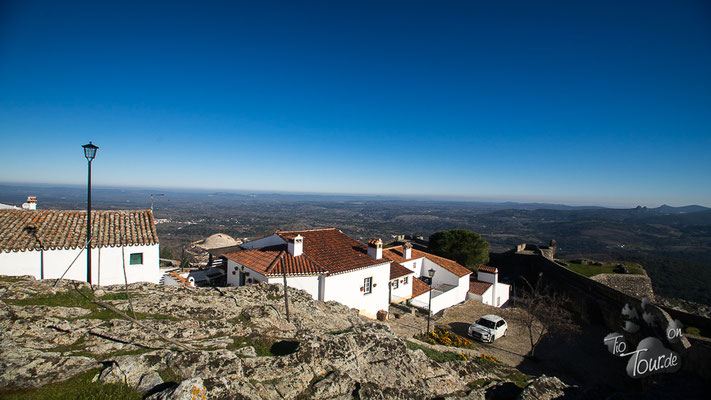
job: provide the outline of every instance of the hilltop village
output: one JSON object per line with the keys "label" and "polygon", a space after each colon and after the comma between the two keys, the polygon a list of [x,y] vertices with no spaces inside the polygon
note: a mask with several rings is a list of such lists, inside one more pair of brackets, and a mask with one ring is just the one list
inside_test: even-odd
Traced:
{"label": "hilltop village", "polygon": [[[180,393],[198,392],[210,397],[287,398],[428,398],[440,396],[487,398],[494,393],[506,393],[502,398],[606,397],[622,391],[670,390],[681,381],[693,396],[696,383],[709,376],[711,319],[656,304],[650,279],[639,264],[556,259],[556,240],[546,245],[522,244],[506,252],[489,254],[487,263],[470,267],[432,251],[423,237],[398,236],[386,243],[381,237],[359,242],[335,227],[276,231],[263,237],[235,239],[221,232],[191,244],[192,265],[160,258],[160,244],[152,210],[91,211],[92,237],[87,247],[86,211],[37,209],[35,197],[23,206],[0,208],[0,296],[6,320],[0,390],[32,392],[57,381],[70,382],[90,375],[97,388],[123,383],[131,391],[160,398],[180,398]],[[606,334],[620,331],[629,345],[654,337],[683,361],[674,374],[657,374],[647,379],[648,386],[637,386],[617,357],[605,350]],[[501,335],[475,336],[469,325],[486,316],[498,318]],[[350,362],[363,356],[370,366],[356,373]],[[669,337],[667,328],[676,325],[689,327],[676,337]],[[273,362],[283,358],[290,368],[277,373]],[[55,362],[65,365],[60,374],[47,366]],[[18,348],[40,360],[28,367],[31,362]],[[639,321],[622,310],[639,310]],[[371,366],[388,358],[393,366]],[[605,272],[586,277],[588,268]],[[386,370],[399,370],[391,377],[381,376]],[[566,320],[565,328],[551,314]],[[185,358],[200,353],[200,361]]]}

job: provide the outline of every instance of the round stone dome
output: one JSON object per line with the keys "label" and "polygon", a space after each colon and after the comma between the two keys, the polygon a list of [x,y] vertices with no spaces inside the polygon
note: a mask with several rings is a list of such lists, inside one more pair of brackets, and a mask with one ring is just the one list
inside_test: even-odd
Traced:
{"label": "round stone dome", "polygon": [[222,233],[218,233],[210,236],[198,245],[206,249],[223,248],[221,247],[235,246],[241,244],[241,242],[236,240],[230,236],[226,234]]}

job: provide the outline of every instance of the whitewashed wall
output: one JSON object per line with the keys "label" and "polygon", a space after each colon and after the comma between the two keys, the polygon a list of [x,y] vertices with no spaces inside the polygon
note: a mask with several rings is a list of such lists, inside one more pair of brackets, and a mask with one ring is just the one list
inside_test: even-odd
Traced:
{"label": "whitewashed wall", "polygon": [[[455,288],[446,292],[440,292],[434,291],[431,301],[431,305],[432,313],[434,314],[442,310],[464,301],[459,298],[459,294]],[[412,299],[411,304],[416,307],[427,309],[429,300],[429,292]]]}
{"label": "whitewashed wall", "polygon": [[[290,276],[287,277],[287,286],[303,290],[309,293],[315,300],[321,300],[322,298],[320,291],[320,279],[323,277],[316,275],[311,276],[300,276],[296,277]],[[272,284],[283,284],[283,277],[269,277],[268,282]]]}
{"label": "whitewashed wall", "polygon": [[[492,298],[491,305],[499,307],[503,305],[508,301],[510,293],[510,285],[496,282],[495,286],[495,290],[492,294]],[[497,296],[499,301],[497,302]]]}
{"label": "whitewashed wall", "polygon": [[[148,246],[105,247],[92,250],[92,284],[104,285],[124,284],[122,251],[125,256],[127,283],[140,282],[147,282],[158,283],[161,276],[159,268],[159,244]],[[69,270],[63,278],[86,281],[86,253],[78,249],[43,250],[43,263],[41,259],[41,252],[36,250],[19,252],[0,252],[0,275],[31,275],[38,279],[58,279],[71,264]],[[130,253],[143,253],[143,263],[139,265],[130,265]],[[44,274],[40,271],[44,264]]]}
{"label": "whitewashed wall", "polygon": [[[388,301],[389,289],[390,262],[376,265],[376,266],[341,274],[326,276],[324,280],[324,285],[323,300],[328,301],[333,300],[341,303],[349,307],[358,309],[362,315],[375,319],[378,310],[388,310],[389,305]],[[370,294],[365,294],[359,289],[363,286],[365,277],[372,277],[374,285]]]}
{"label": "whitewashed wall", "polygon": [[[407,279],[407,283],[403,283],[404,277],[397,278],[398,284],[398,288],[392,288],[391,294],[392,296],[391,300],[393,301],[401,299],[407,299],[411,297],[412,293],[412,280],[414,279],[414,275],[406,275]],[[394,280],[390,282],[391,286]]]}
{"label": "whitewashed wall", "polygon": [[489,287],[482,295],[478,295],[473,293],[468,293],[467,298],[471,299],[484,304],[491,305],[492,293],[493,292],[492,287]]}
{"label": "whitewashed wall", "polygon": [[462,302],[466,300],[469,291],[469,287],[470,275],[466,275],[459,278],[458,281],[457,291],[457,295],[458,302]]}
{"label": "whitewashed wall", "polygon": [[414,276],[416,277],[420,277],[422,272],[422,267],[424,263],[424,257],[423,257],[407,261],[400,263],[400,264],[414,272]]}
{"label": "whitewashed wall", "polygon": [[[242,265],[232,260],[228,259],[227,268],[227,286],[239,286],[240,269]],[[268,283],[268,278],[260,273],[257,272],[247,267],[244,267],[244,272],[249,274],[245,276],[245,285],[261,282]],[[253,281],[248,282],[249,278]]]}

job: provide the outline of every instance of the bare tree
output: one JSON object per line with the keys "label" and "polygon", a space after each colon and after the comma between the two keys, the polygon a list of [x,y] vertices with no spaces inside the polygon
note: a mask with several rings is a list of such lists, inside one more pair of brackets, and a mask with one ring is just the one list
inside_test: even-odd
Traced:
{"label": "bare tree", "polygon": [[565,297],[551,291],[542,285],[542,272],[535,285],[531,285],[525,278],[521,277],[528,286],[521,291],[520,300],[520,307],[525,312],[523,323],[528,332],[530,341],[531,349],[529,353],[530,357],[535,357],[535,350],[545,335],[567,337],[578,333],[580,329],[573,319],[571,314],[564,306],[569,300]]}

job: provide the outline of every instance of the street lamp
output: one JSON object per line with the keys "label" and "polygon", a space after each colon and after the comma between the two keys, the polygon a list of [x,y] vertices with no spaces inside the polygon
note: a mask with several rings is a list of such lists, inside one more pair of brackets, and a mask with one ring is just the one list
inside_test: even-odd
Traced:
{"label": "street lamp", "polygon": [[431,311],[432,289],[433,281],[433,277],[435,274],[435,270],[430,268],[427,272],[430,279],[430,291],[428,309],[427,331],[428,335],[430,331],[430,319],[432,314]]}
{"label": "street lamp", "polygon": [[94,145],[90,142],[90,143],[82,146],[84,150],[84,154],[88,162],[88,184],[87,207],[87,236],[86,240],[87,242],[87,281],[91,286],[91,214],[91,165],[94,158],[99,147]]}

